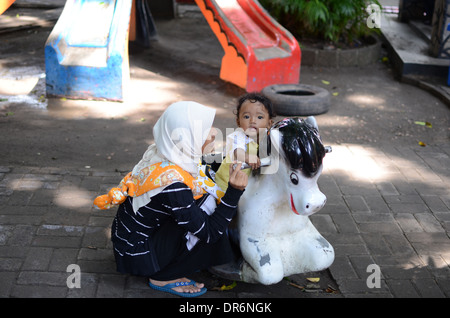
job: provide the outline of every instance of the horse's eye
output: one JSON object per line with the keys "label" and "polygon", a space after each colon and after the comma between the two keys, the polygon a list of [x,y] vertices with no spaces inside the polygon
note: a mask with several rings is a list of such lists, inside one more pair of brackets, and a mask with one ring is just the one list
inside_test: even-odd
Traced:
{"label": "horse's eye", "polygon": [[295,185],[299,184],[298,183],[298,177],[295,173],[291,173],[290,178],[291,182]]}

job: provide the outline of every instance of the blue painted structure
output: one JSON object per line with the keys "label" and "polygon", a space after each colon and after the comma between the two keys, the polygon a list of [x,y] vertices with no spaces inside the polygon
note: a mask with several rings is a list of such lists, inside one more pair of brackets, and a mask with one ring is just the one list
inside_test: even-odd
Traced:
{"label": "blue painted structure", "polygon": [[131,10],[132,0],[67,0],[63,11],[45,45],[46,85],[47,96],[54,96],[81,99],[103,99],[117,101],[123,101],[124,87],[129,80],[128,45],[128,30]]}

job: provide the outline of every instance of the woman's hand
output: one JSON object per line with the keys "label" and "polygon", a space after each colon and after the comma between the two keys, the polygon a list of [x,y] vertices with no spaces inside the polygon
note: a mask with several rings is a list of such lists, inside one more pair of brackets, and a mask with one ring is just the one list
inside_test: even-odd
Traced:
{"label": "woman's hand", "polygon": [[[243,191],[247,185],[248,183],[248,176],[245,172],[241,171],[241,169],[242,163],[237,163],[236,165],[232,164],[230,164],[230,168],[229,173],[230,177],[229,180],[229,184],[234,188]],[[232,167],[235,166],[234,168]]]}

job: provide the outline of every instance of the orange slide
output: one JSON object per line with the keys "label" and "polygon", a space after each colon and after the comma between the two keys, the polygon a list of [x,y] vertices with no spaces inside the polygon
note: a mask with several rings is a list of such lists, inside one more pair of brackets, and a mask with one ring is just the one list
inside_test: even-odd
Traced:
{"label": "orange slide", "polygon": [[0,15],[4,13],[11,5],[11,4],[15,2],[15,0],[1,0],[0,3]]}
{"label": "orange slide", "polygon": [[301,52],[297,41],[290,33],[274,20],[256,0],[195,0],[206,19],[222,46],[225,52],[221,65],[220,78],[244,88],[247,92],[260,91],[267,86],[277,84],[299,84],[301,57]]}

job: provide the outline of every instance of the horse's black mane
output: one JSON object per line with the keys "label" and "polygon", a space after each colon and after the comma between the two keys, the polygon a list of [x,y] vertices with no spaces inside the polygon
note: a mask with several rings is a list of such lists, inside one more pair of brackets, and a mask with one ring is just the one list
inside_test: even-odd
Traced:
{"label": "horse's black mane", "polygon": [[280,144],[282,148],[287,160],[290,164],[291,168],[296,170],[299,169],[308,177],[314,176],[318,171],[322,163],[323,158],[326,154],[325,149],[321,140],[318,130],[305,121],[299,118],[286,118],[274,124],[271,129],[278,129],[281,133],[281,140]]}

